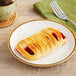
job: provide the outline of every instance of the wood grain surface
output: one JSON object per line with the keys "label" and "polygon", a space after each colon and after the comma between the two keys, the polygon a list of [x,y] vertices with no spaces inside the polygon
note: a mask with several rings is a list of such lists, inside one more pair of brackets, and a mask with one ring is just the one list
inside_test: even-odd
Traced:
{"label": "wood grain surface", "polygon": [[17,9],[18,15],[15,23],[12,25],[6,28],[0,28],[0,76],[75,76],[76,74],[76,51],[74,54],[69,60],[59,65],[53,67],[41,68],[32,67],[20,62],[13,57],[10,52],[8,48],[8,38],[11,31],[18,25],[19,25],[24,22],[29,20],[36,19],[43,19],[43,17],[34,10],[33,5],[34,3],[39,1],[41,0],[18,0],[18,5]]}

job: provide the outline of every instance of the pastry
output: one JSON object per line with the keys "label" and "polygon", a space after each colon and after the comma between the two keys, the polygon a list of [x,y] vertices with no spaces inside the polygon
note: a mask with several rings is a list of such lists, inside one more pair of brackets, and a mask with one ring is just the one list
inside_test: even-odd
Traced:
{"label": "pastry", "polygon": [[48,55],[60,47],[62,47],[65,43],[66,45],[66,38],[63,33],[62,34],[59,30],[49,27],[47,28],[46,28],[37,33],[36,33],[29,37],[20,41],[17,45],[16,47],[16,51],[17,51],[23,56],[27,59],[30,60],[35,60],[39,59]]}

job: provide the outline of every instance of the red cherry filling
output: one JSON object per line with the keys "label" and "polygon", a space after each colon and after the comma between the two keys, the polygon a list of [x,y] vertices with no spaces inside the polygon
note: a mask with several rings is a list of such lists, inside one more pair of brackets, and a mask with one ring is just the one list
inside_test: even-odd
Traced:
{"label": "red cherry filling", "polygon": [[28,46],[23,49],[29,53],[29,54],[34,55],[34,53]]}
{"label": "red cherry filling", "polygon": [[56,34],[54,33],[51,34],[56,38],[57,42],[58,40],[58,38]]}
{"label": "red cherry filling", "polygon": [[60,32],[64,40],[66,38],[63,33]]}
{"label": "red cherry filling", "polygon": [[46,36],[47,40],[48,39],[50,38]]}

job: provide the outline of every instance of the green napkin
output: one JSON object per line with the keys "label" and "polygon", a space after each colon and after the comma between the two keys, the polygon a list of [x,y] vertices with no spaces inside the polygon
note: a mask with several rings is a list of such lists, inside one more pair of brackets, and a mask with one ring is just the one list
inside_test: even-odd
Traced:
{"label": "green napkin", "polygon": [[[59,19],[54,13],[50,5],[50,2],[53,0],[43,0],[40,2],[38,2],[34,4],[34,8],[47,19],[55,21],[65,25],[71,29],[75,35],[76,37],[76,27],[74,26],[73,25],[73,24],[68,21]],[[75,22],[76,22],[76,0],[56,0],[56,1],[61,8],[66,14],[69,18]]]}

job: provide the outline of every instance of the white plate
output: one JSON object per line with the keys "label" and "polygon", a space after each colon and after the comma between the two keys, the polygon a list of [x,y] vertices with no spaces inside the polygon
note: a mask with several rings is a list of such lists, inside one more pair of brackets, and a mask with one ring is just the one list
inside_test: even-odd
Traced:
{"label": "white plate", "polygon": [[[9,47],[12,54],[20,61],[33,66],[43,67],[56,65],[66,60],[71,56],[75,49],[75,38],[72,32],[66,27],[60,24],[53,21],[47,20],[31,20],[33,21],[26,22],[20,25],[13,30],[10,35],[9,40]],[[30,61],[26,59],[17,52],[16,52],[15,48],[18,42],[23,39],[28,37],[33,34],[41,30],[42,29],[46,28],[47,27],[52,27],[60,30],[66,37],[66,39],[67,43],[62,47],[58,49],[54,52],[50,54],[50,55],[35,61]]]}

